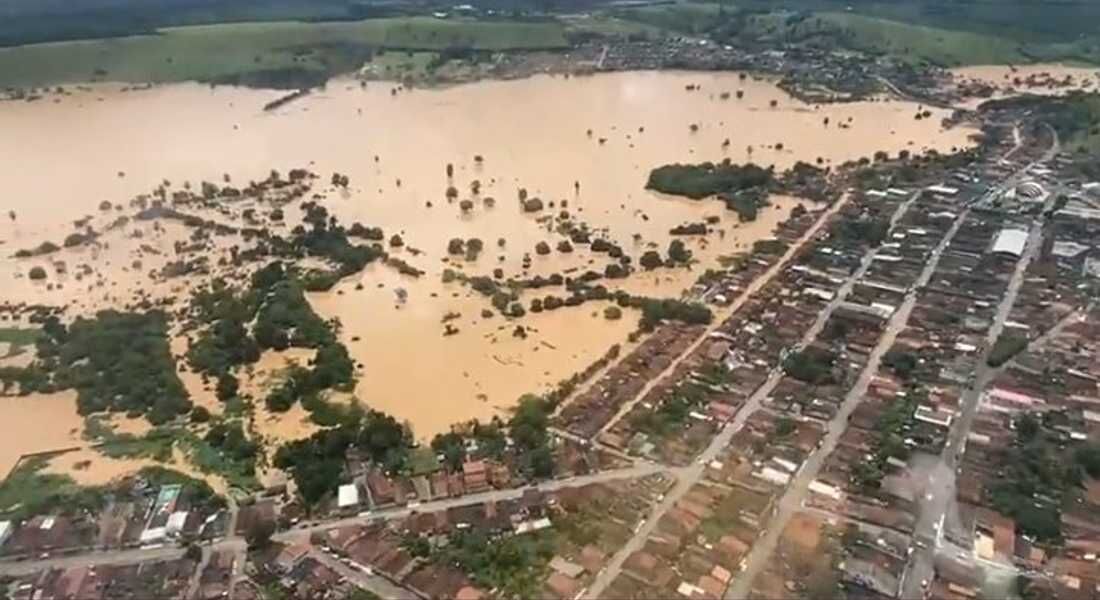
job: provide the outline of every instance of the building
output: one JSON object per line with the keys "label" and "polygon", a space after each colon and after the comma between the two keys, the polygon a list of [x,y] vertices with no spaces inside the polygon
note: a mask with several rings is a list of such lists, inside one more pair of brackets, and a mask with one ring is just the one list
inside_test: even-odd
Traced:
{"label": "building", "polygon": [[466,491],[470,493],[475,493],[485,491],[489,489],[487,467],[484,461],[480,460],[472,460],[464,463],[463,468],[463,481]]}
{"label": "building", "polygon": [[338,508],[346,508],[358,506],[360,502],[358,487],[353,483],[342,485],[338,488]]}
{"label": "building", "polygon": [[1022,255],[1026,246],[1028,238],[1028,231],[1021,229],[1003,229],[998,234],[994,241],[991,251],[995,254],[1007,254],[1018,258]]}
{"label": "building", "polygon": [[953,196],[958,195],[959,189],[954,187],[943,185],[933,185],[927,187],[926,190],[934,194],[945,196]]}

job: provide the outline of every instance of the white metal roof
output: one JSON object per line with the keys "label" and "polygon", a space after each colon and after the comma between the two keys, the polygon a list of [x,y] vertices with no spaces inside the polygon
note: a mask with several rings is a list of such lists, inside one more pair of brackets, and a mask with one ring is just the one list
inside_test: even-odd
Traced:
{"label": "white metal roof", "polygon": [[1027,230],[1017,229],[1003,229],[998,235],[992,247],[992,252],[997,253],[1006,253],[1018,256],[1022,255],[1027,242],[1028,234]]}
{"label": "white metal roof", "polygon": [[358,489],[355,484],[347,484],[339,486],[338,490],[338,507],[342,508],[359,504],[359,494]]}

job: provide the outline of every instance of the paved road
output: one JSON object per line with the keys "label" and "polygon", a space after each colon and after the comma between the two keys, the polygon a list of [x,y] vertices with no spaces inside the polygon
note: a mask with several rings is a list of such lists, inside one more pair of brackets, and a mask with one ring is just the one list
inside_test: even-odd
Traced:
{"label": "paved road", "polygon": [[212,549],[208,547],[201,547],[201,559],[192,574],[188,584],[188,588],[184,598],[188,599],[195,598],[199,595],[202,575],[208,565],[213,553]]}
{"label": "paved road", "polygon": [[[720,451],[727,446],[735,433],[741,429],[748,418],[758,410],[782,378],[782,373],[777,367],[738,411],[733,420],[728,423],[701,454],[699,459],[691,465],[680,470],[677,484],[654,509],[650,516],[624,547],[615,553],[608,565],[597,577],[585,593],[585,598],[598,598],[619,574],[626,559],[644,546],[646,540],[654,531],[660,518],[669,510],[701,479],[705,469],[704,465],[715,459]],[[804,334],[796,349],[804,347],[813,341],[823,328],[832,312],[843,303],[853,286],[871,266],[876,249],[871,249],[864,255],[858,268],[841,286],[832,300],[819,313],[814,322]],[[918,192],[913,194],[897,208],[891,219],[892,227],[919,196]],[[823,222],[819,221],[815,229]],[[803,239],[812,239],[811,235]]]}
{"label": "paved road", "polygon": [[[298,542],[308,538],[311,533],[324,531],[332,528],[364,524],[379,519],[387,520],[404,518],[414,513],[436,512],[450,508],[478,504],[490,501],[500,501],[518,499],[529,489],[534,489],[534,485],[529,487],[503,490],[494,490],[486,492],[398,507],[392,507],[368,512],[360,516],[328,521],[279,533],[273,536],[273,540],[281,542]],[[643,462],[630,467],[600,472],[594,474],[538,483],[537,490],[550,491],[571,487],[579,487],[590,484],[627,479],[634,479],[660,473],[671,473],[675,470],[661,465]]]}
{"label": "paved road", "polygon": [[41,560],[31,560],[16,562],[6,562],[0,563],[0,576],[20,576],[34,573],[49,568],[57,568],[64,569],[76,567],[98,565],[119,565],[130,564],[144,561],[169,560],[180,558],[184,553],[184,549],[173,545],[167,545],[157,548],[103,551],[79,554],[67,557],[59,557]]}
{"label": "paved road", "polygon": [[710,334],[721,328],[727,318],[741,308],[750,297],[761,289],[782,271],[804,244],[813,239],[833,215],[849,201],[849,194],[844,194],[841,198],[819,216],[817,220],[796,242],[790,246],[781,258],[747,286],[730,305],[716,313],[712,323],[687,349],[672,361],[666,369],[655,377],[649,380],[634,398],[626,403],[618,410],[617,414],[602,427],[596,437],[605,432],[621,419],[660,382],[674,374],[678,366],[685,360],[703,343],[707,340]]}
{"label": "paved road", "polygon": [[[917,510],[918,519],[914,529],[913,538],[917,543],[911,556],[900,597],[910,600],[916,600],[924,597],[923,581],[932,581],[937,556],[957,557],[961,549],[945,542],[944,536],[947,531],[958,532],[959,525],[956,499],[956,469],[979,406],[982,393],[1000,370],[987,365],[987,359],[994,343],[1001,333],[1014,305],[1028,267],[1042,246],[1042,219],[1032,223],[1024,253],[1018,261],[995,314],[994,320],[986,335],[985,345],[977,360],[972,384],[964,392],[960,401],[960,411],[953,423],[939,461],[930,469],[927,486],[920,492]],[[999,194],[1020,179],[1034,166],[1053,157],[1059,147],[1056,134],[1052,146],[1040,159],[1027,165],[988,192],[987,196]],[[1047,199],[1043,212],[1050,210],[1056,195],[1052,193]]]}
{"label": "paved road", "polygon": [[[726,599],[739,599],[748,597],[753,581],[768,564],[778,544],[782,533],[791,517],[801,509],[809,490],[809,485],[817,476],[827,457],[833,452],[846,428],[848,418],[863,399],[871,381],[876,374],[882,357],[893,345],[898,334],[904,329],[916,300],[916,294],[909,294],[887,323],[885,330],[869,357],[868,361],[857,380],[844,399],[838,411],[829,424],[826,435],[818,449],[806,460],[780,499],[776,513],[769,522],[767,530],[755,543],[743,563],[743,569],[732,581],[725,595]],[[968,215],[970,210],[964,210],[958,217],[926,261],[914,287],[923,287],[931,277],[943,251]]]}
{"label": "paved road", "polygon": [[313,549],[310,554],[315,559],[329,567],[355,585],[372,593],[386,600],[420,600],[419,596],[404,587],[396,585],[387,579],[377,575],[369,574],[345,564],[328,554],[317,549]]}
{"label": "paved road", "polygon": [[[51,568],[64,569],[83,566],[132,564],[139,562],[178,559],[184,554],[184,549],[171,544],[161,546],[124,550],[111,550],[38,560],[0,562],[0,576],[20,576]],[[276,542],[291,543],[307,540],[310,534],[336,527],[363,524],[378,519],[396,519],[406,517],[414,512],[432,512],[494,500],[499,501],[519,498],[529,487],[505,490],[497,490],[428,502],[410,506],[389,508],[370,512],[365,515],[318,523],[310,526],[278,533],[271,538]],[[638,478],[659,473],[675,474],[677,470],[653,463],[643,462],[627,468],[599,472],[594,474],[539,483],[538,489],[550,491],[568,487],[578,487],[586,484]],[[232,551],[239,557],[234,569],[236,578],[243,576],[244,555],[247,545],[242,537],[232,535],[203,547],[211,551]]]}

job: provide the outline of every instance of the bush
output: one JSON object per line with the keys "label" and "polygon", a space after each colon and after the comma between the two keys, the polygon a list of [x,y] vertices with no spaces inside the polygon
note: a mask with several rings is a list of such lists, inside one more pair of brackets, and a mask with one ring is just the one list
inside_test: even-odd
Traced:
{"label": "bush", "polygon": [[773,239],[771,240],[759,240],[753,243],[753,252],[759,254],[780,255],[787,251],[789,245],[781,240]]}
{"label": "bush", "polygon": [[826,384],[835,382],[832,373],[832,367],[836,358],[830,352],[813,348],[808,348],[799,352],[789,355],[784,361],[782,366],[785,372],[792,377],[809,384]]}
{"label": "bush", "polygon": [[190,416],[191,423],[204,423],[209,421],[212,416],[208,409],[202,406],[194,406]]}
{"label": "bush", "polygon": [[621,319],[623,313],[621,309],[617,306],[609,306],[604,309],[604,317],[608,320],[617,320]]}
{"label": "bush", "polygon": [[692,252],[686,249],[684,242],[678,239],[673,239],[670,244],[668,251],[669,260],[675,263],[688,263],[692,257]]}
{"label": "bush", "polygon": [[237,396],[239,388],[239,383],[236,377],[228,373],[224,373],[218,377],[216,388],[216,396],[220,401],[225,402]]}
{"label": "bush", "polygon": [[987,364],[992,367],[998,367],[1004,364],[1026,348],[1028,344],[1028,339],[1024,336],[1009,333],[1005,333],[998,337],[991,350],[987,358]]}
{"label": "bush", "polygon": [[662,266],[664,262],[656,251],[650,250],[644,253],[639,261],[641,266],[647,270],[652,270]]}
{"label": "bush", "polygon": [[701,304],[672,299],[629,298],[625,303],[629,306],[641,307],[642,311],[642,317],[640,327],[647,330],[651,329],[662,320],[678,321],[690,324],[709,324],[714,316],[709,308]]}
{"label": "bush", "polygon": [[881,244],[886,239],[889,229],[889,221],[882,219],[850,218],[846,217],[836,221],[830,230],[830,235],[841,242],[874,246]]}
{"label": "bush", "polygon": [[669,230],[670,235],[703,235],[709,232],[706,223],[700,223],[681,224]]}
{"label": "bush", "polygon": [[883,356],[882,363],[889,368],[902,379],[909,379],[918,366],[918,358],[914,353],[892,349]]}
{"label": "bush", "polygon": [[756,194],[750,191],[734,194],[724,194],[722,197],[726,204],[727,209],[734,211],[738,214],[739,222],[751,222],[756,220],[760,209],[768,204],[765,194]]}
{"label": "bush", "polygon": [[63,247],[70,248],[79,246],[91,240],[92,236],[79,233],[74,233],[67,235],[63,242]]}
{"label": "bush", "polygon": [[36,266],[31,268],[28,275],[31,280],[42,280],[46,279],[47,275],[46,271],[42,266]]}
{"label": "bush", "polygon": [[605,266],[604,276],[609,279],[619,279],[624,278],[629,274],[624,267],[616,263],[612,263]]}

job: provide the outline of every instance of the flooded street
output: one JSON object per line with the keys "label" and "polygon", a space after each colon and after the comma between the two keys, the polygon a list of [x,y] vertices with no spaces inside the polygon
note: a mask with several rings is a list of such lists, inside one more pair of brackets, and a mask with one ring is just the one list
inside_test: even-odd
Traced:
{"label": "flooded street", "polygon": [[[186,293],[186,280],[151,285],[142,273],[171,257],[173,232],[136,239],[118,233],[96,257],[88,250],[64,250],[47,258],[16,260],[10,254],[49,239],[59,244],[80,217],[99,214],[99,203],[123,204],[168,179],[175,187],[230,177],[236,186],[299,166],[318,172],[320,189],[335,171],[351,178],[347,192],[331,192],[323,204],[346,225],[358,221],[401,236],[405,247],[391,252],[426,273],[417,280],[379,263],[310,300],[320,315],[340,319],[342,339],[363,367],[356,395],[367,405],[411,422],[417,438],[427,438],[457,421],[498,415],[524,393],[544,391],[593,362],[636,328],[638,315],[628,310],[620,320],[605,320],[601,302],[530,315],[516,321],[481,316],[489,302],[459,282],[441,283],[444,268],[482,276],[500,268],[504,278],[604,270],[610,259],[583,249],[538,255],[534,246],[545,240],[552,250],[562,239],[545,217],[563,211],[614,241],[635,259],[649,248],[666,253],[671,227],[717,217],[711,236],[684,238],[699,263],[691,269],[659,269],[618,283],[633,293],[675,298],[720,256],[746,251],[789,214],[799,200],[779,197],[754,222],[743,224],[719,202],[664,197],[643,189],[650,169],[667,163],[730,160],[785,168],[800,160],[829,166],[883,152],[949,150],[970,145],[968,129],[942,130],[943,110],[918,121],[916,104],[883,101],[813,106],[793,100],[770,82],[742,79],[735,73],[638,72],[567,78],[542,76],[524,80],[485,82],[435,90],[393,91],[393,84],[334,81],[326,89],[267,113],[261,109],[280,92],[183,84],[129,92],[109,85],[30,103],[0,103],[0,164],[4,164],[5,192],[0,220],[0,273],[6,301],[73,305],[75,313],[105,307],[139,289],[163,296]],[[81,422],[63,406],[3,398],[0,419],[32,425],[42,419],[67,431]],[[106,283],[101,289],[63,277],[60,291],[24,277],[30,267],[55,261],[88,262]],[[307,435],[315,428],[294,411],[279,418],[257,413],[257,427],[269,436],[286,440]],[[68,440],[58,436],[8,436],[0,447],[5,458]],[[482,239],[485,249],[475,261],[447,257],[450,238]],[[216,411],[217,402],[194,376],[182,375],[196,402]],[[517,201],[520,188],[544,201],[544,211],[525,214]],[[141,243],[164,254],[134,269]],[[458,334],[443,336],[446,315]],[[512,335],[518,323],[528,329],[525,339]],[[456,201],[445,198],[449,185],[459,191]],[[546,291],[522,295],[523,306]],[[400,304],[396,289],[408,294]]]}

